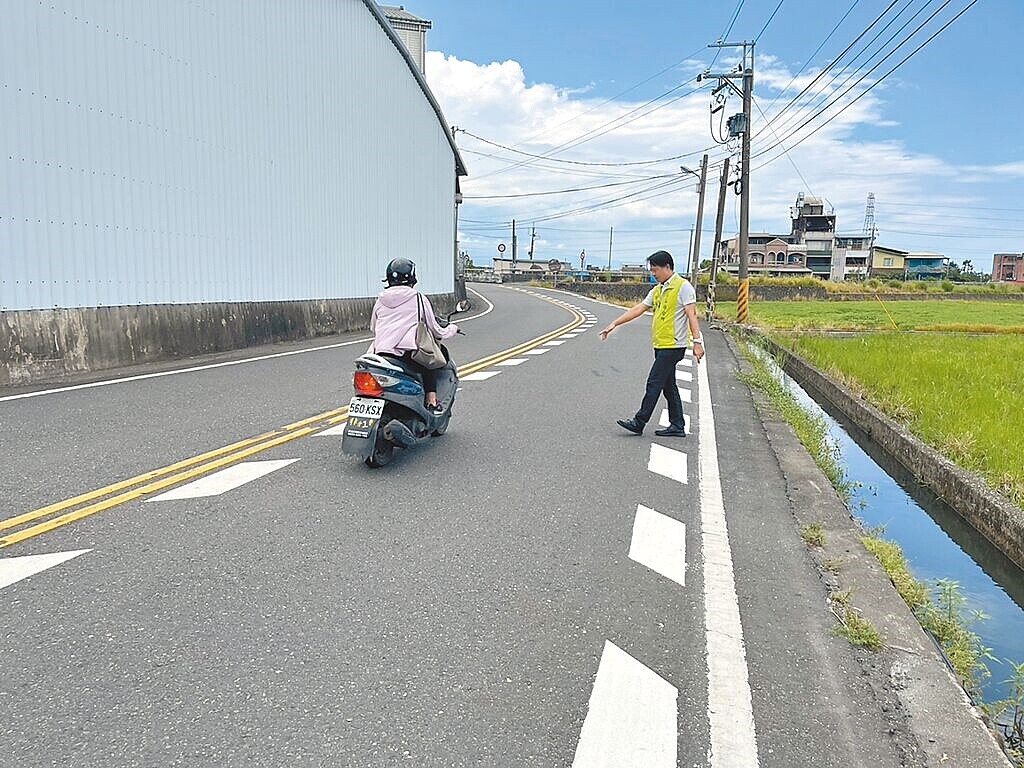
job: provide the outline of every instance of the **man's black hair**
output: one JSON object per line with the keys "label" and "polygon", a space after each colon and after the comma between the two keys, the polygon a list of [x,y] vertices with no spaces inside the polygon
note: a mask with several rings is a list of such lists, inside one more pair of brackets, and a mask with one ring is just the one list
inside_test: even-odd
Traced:
{"label": "man's black hair", "polygon": [[667,267],[674,270],[674,260],[670,253],[663,250],[659,250],[649,256],[647,260],[650,266]]}

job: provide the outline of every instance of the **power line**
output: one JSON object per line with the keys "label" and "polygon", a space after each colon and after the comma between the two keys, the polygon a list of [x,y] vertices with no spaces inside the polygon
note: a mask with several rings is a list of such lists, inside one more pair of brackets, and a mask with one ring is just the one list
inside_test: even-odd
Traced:
{"label": "power line", "polygon": [[663,174],[656,176],[646,177],[630,181],[614,182],[606,184],[547,191],[498,195],[464,195],[464,200],[499,199],[532,197],[541,196],[563,194],[635,184],[645,181],[675,177],[679,174]]}
{"label": "power line", "polygon": [[[880,84],[945,30],[976,4],[979,0],[971,0],[971,2],[881,77],[865,89],[833,115],[791,146],[790,149],[802,143],[829,124]],[[846,95],[923,28],[941,9],[924,22],[889,54],[868,71],[849,88],[787,135],[787,139],[791,137],[838,102],[842,97]],[[776,144],[757,153],[756,157],[760,157],[775,148]],[[777,156],[768,162],[773,162],[780,156]],[[759,168],[763,167],[769,163],[764,163]],[[942,7],[948,4],[949,0]]]}
{"label": "power line", "polygon": [[[698,90],[698,88],[642,114],[635,118],[596,135],[590,135],[631,115],[653,104],[683,88],[696,80],[696,76],[687,81],[679,84],[637,107],[619,116],[583,133],[576,137],[556,146],[541,155],[545,159],[550,159],[550,155],[582,144],[607,133],[666,106]],[[529,161],[524,160],[507,167],[475,177],[480,179],[499,174],[529,164]]]}
{"label": "power line", "polygon": [[519,150],[484,138],[464,129],[457,129],[461,132],[487,144],[519,154],[547,161],[586,166],[611,167],[619,167],[649,165],[677,160],[689,156],[689,153],[651,160],[623,162],[602,162],[580,161],[557,158],[552,158]]}
{"label": "power line", "polygon": [[[831,93],[829,90],[833,84],[857,63],[876,41],[909,9],[914,0],[907,0],[907,5],[903,8],[849,61],[811,96],[807,110],[810,111],[818,108],[836,91],[840,90],[859,73],[855,68]],[[946,1],[923,23],[880,60],[851,87],[842,93],[839,98],[846,94],[876,68],[894,54],[947,6],[953,0]],[[926,2],[864,62],[866,66],[912,23],[934,0],[926,0]],[[783,127],[799,120],[804,113],[798,111],[788,116],[779,127]],[[774,123],[782,113],[781,112],[771,119]]]}
{"label": "power line", "polygon": [[777,101],[789,88],[804,71],[807,67],[844,22],[861,0],[853,0],[853,2],[844,14],[824,39],[805,61],[801,67],[784,88],[779,92],[768,106],[769,110]]}
{"label": "power line", "polygon": [[677,62],[659,71],[647,78],[635,84],[600,103],[595,105],[583,112],[557,124],[546,128],[518,142],[517,146],[526,143],[539,136],[549,131],[575,121],[579,118],[614,101],[624,95],[629,93],[659,76],[678,67],[703,51],[703,47],[696,50]]}
{"label": "power line", "polygon": [[759,41],[761,37],[768,27],[783,4],[784,0],[779,0],[779,2],[774,10],[765,23],[761,30],[758,34],[754,39],[755,44]]}
{"label": "power line", "polygon": [[817,83],[819,79],[823,77],[867,34],[900,0],[893,0],[888,7],[871,22],[871,24],[865,29],[837,56],[828,64],[795,96],[777,113],[773,120],[782,115]]}

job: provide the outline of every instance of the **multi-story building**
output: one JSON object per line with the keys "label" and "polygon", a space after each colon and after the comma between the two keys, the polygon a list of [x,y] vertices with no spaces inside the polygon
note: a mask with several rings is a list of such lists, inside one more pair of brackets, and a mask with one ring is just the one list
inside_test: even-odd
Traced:
{"label": "multi-story building", "polygon": [[406,47],[421,72],[425,74],[426,32],[433,26],[430,21],[420,18],[405,10],[404,6],[382,6],[380,8],[392,28]]}
{"label": "multi-story building", "polygon": [[835,281],[854,280],[865,280],[868,275],[873,236],[860,234],[841,235],[837,234],[835,239],[832,264],[831,279]]}
{"label": "multi-story building", "polygon": [[[836,216],[834,212],[827,212],[823,199],[800,193],[791,209],[791,232],[787,234],[753,233],[749,235],[749,273],[776,276],[811,275],[823,279],[837,281],[866,279],[869,274],[907,279],[937,279],[945,274],[947,259],[942,254],[906,251],[874,245],[874,234],[837,234],[836,229]],[[719,261],[723,268],[735,275],[739,267],[739,237],[734,237],[720,244]]]}
{"label": "multi-story building", "polygon": [[994,255],[992,278],[994,282],[1024,283],[1024,253],[1002,253]]}
{"label": "multi-story building", "polygon": [[[748,270],[753,274],[766,274],[774,276],[812,275],[826,279],[832,275],[833,253],[836,239],[835,230],[836,217],[834,213],[826,213],[822,199],[800,193],[791,209],[792,224],[790,234],[752,233],[748,236],[749,252]],[[738,272],[739,262],[739,237],[734,237],[722,243],[719,257],[722,267],[731,272]]]}

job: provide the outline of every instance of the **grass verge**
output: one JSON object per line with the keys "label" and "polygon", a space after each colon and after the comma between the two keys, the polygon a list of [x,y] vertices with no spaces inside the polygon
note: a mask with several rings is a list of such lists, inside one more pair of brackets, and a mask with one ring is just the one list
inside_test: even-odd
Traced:
{"label": "grass verge", "polygon": [[[961,332],[997,334],[1024,334],[1024,302],[971,301],[953,300],[890,301],[885,299],[870,301],[825,301],[819,300],[772,302],[753,301],[750,305],[750,323],[768,328],[799,331],[812,330],[901,330]],[[716,315],[731,320],[735,319],[736,307],[735,302],[717,302]]]}
{"label": "grass verge", "polygon": [[739,374],[740,379],[749,386],[759,389],[766,395],[778,411],[793,428],[801,442],[838,492],[844,503],[849,503],[853,488],[843,472],[838,447],[830,440],[824,419],[805,410],[798,402],[792,393],[782,382],[769,363],[770,355],[766,350],[759,348],[755,352],[747,342],[741,342],[741,352],[751,365],[751,372]]}

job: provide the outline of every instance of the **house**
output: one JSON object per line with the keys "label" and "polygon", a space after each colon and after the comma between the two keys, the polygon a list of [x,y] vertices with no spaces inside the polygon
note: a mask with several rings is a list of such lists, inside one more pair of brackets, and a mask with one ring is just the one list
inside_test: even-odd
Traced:
{"label": "house", "polygon": [[992,278],[993,282],[1024,283],[1024,253],[1002,253],[994,255]]}
{"label": "house", "polygon": [[948,258],[941,254],[926,252],[909,252],[906,257],[906,273],[907,279],[925,280],[932,279],[940,279],[945,277]]}
{"label": "house", "polygon": [[877,245],[871,250],[870,273],[871,277],[901,279],[905,277],[907,251]]}
{"label": "house", "polygon": [[567,272],[573,269],[572,265],[567,262],[563,262],[556,260],[541,260],[493,258],[493,271],[498,275],[535,273],[539,276],[549,274],[553,272]]}

